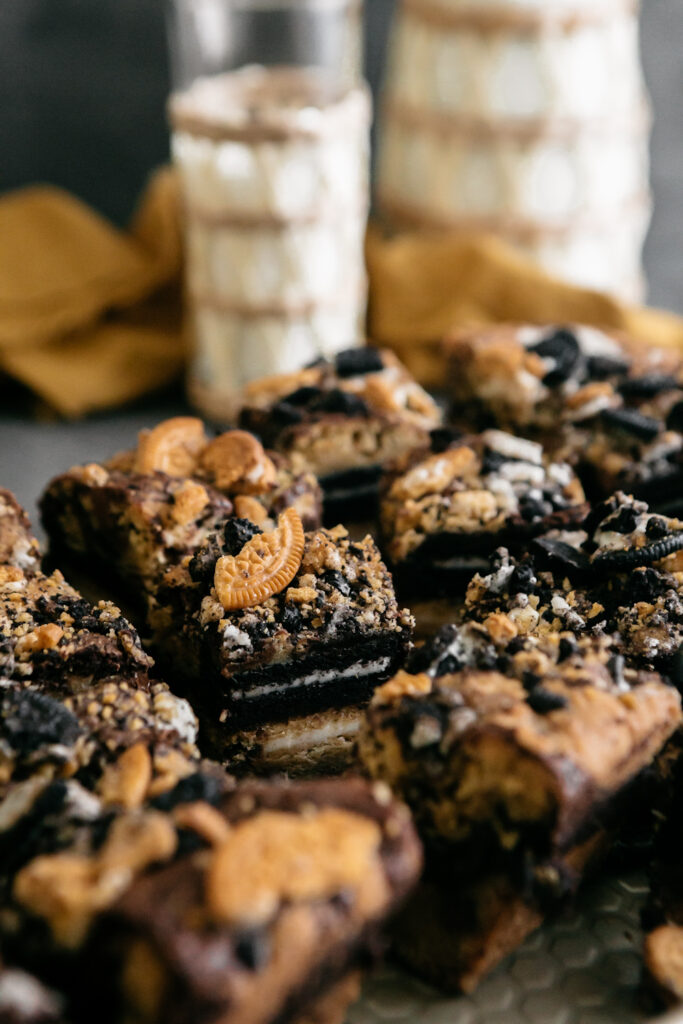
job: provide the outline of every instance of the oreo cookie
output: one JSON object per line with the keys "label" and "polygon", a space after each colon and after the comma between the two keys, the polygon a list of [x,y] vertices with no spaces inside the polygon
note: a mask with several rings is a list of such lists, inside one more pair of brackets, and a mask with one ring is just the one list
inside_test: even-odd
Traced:
{"label": "oreo cookie", "polygon": [[662,425],[659,421],[634,409],[607,409],[602,411],[601,418],[604,424],[609,427],[620,430],[643,441],[651,441],[660,433]]}
{"label": "oreo cookie", "polygon": [[544,564],[553,570],[556,566],[566,572],[573,572],[584,573],[590,569],[590,560],[584,552],[561,540],[550,537],[538,537],[532,543],[534,553],[539,564]]}
{"label": "oreo cookie", "polygon": [[253,537],[262,533],[261,529],[248,519],[234,517],[226,521],[223,532],[225,553],[233,556],[238,555],[247,542]]}
{"label": "oreo cookie", "polygon": [[551,712],[563,709],[568,705],[567,698],[562,695],[546,689],[539,685],[529,693],[526,699],[527,703],[532,710],[538,714],[547,714]]}
{"label": "oreo cookie", "polygon": [[44,746],[60,744],[68,746],[74,743],[81,732],[77,718],[61,703],[41,693],[29,689],[8,694],[0,703],[0,732],[11,748],[21,755],[26,755]]}
{"label": "oreo cookie", "polygon": [[370,347],[356,347],[338,353],[335,359],[335,368],[339,377],[344,378],[378,372],[384,369],[381,354],[377,349]]}
{"label": "oreo cookie", "polygon": [[611,377],[616,377],[621,376],[627,373],[630,365],[628,361],[617,357],[603,356],[593,356],[588,358],[587,363],[588,376],[593,380],[605,380]]}
{"label": "oreo cookie", "polygon": [[633,398],[652,398],[663,391],[676,389],[679,385],[675,378],[670,375],[653,373],[637,377],[627,378],[619,384],[618,389],[624,397]]}
{"label": "oreo cookie", "polygon": [[542,380],[548,386],[554,386],[562,383],[571,377],[577,369],[581,361],[581,350],[577,339],[573,332],[566,328],[560,328],[534,345],[529,350],[544,358],[552,359],[554,364]]}
{"label": "oreo cookie", "polygon": [[592,563],[594,568],[608,568],[619,571],[637,567],[651,565],[665,558],[674,552],[683,549],[683,530],[654,543],[640,548],[630,548],[625,550],[604,552],[593,556]]}

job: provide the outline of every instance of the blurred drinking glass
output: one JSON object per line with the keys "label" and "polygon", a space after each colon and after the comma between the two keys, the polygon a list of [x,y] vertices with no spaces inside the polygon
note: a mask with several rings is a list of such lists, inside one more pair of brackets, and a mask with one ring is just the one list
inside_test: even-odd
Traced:
{"label": "blurred drinking glass", "polygon": [[173,155],[181,180],[185,217],[188,304],[194,347],[189,384],[191,397],[206,415],[218,420],[230,420],[237,393],[248,380],[265,374],[287,372],[353,344],[363,338],[366,296],[363,244],[368,208],[370,97],[362,76],[362,0],[171,0],[169,21],[174,87],[169,104]]}

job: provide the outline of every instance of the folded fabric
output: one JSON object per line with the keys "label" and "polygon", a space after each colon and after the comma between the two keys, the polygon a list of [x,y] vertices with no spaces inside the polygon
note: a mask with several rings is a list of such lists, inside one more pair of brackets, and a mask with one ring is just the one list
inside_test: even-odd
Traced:
{"label": "folded fabric", "polygon": [[[182,323],[182,240],[179,192],[174,172],[167,167],[154,175],[128,232],[119,231],[77,199],[54,187],[31,187],[0,198],[0,370],[26,386],[64,416],[77,416],[122,404],[173,381],[183,370],[186,353]],[[386,239],[374,226],[368,233],[366,253],[370,280],[369,338],[396,351],[423,384],[438,388],[444,372],[439,340],[454,327],[510,321],[525,322],[578,321],[604,327],[619,328],[648,343],[683,348],[683,319],[668,313],[624,306],[610,297],[555,280],[503,242],[487,235],[455,233],[412,233]]]}
{"label": "folded fabric", "polygon": [[180,299],[181,239],[176,180],[171,170],[160,171],[153,179],[128,233],[119,231],[78,200],[55,187],[31,187],[0,199],[0,370],[26,385],[63,415],[76,416],[123,403],[170,382],[181,372],[184,362]]}
{"label": "folded fabric", "polygon": [[366,251],[370,282],[369,335],[375,343],[393,348],[424,386],[436,388],[443,383],[445,370],[440,341],[453,328],[510,322],[523,323],[577,322],[605,328],[620,329],[646,344],[678,348],[683,355],[683,319],[673,314],[642,307],[630,307],[605,294],[556,280],[512,247],[492,236],[464,232],[412,233],[386,239],[377,228],[368,231]]}

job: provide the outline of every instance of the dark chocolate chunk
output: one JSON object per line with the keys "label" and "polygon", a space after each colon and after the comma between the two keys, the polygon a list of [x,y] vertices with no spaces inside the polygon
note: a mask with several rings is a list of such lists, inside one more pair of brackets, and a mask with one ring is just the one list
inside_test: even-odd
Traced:
{"label": "dark chocolate chunk", "polygon": [[661,422],[634,409],[607,409],[602,411],[601,417],[604,424],[611,428],[618,429],[639,439],[645,441],[653,440],[659,433],[662,427]]}
{"label": "dark chocolate chunk", "polygon": [[636,570],[628,579],[629,603],[652,602],[667,589],[666,579],[656,570],[650,567],[644,567]]}
{"label": "dark chocolate chunk", "polygon": [[342,573],[337,570],[328,570],[322,575],[322,580],[338,591],[344,596],[348,597],[351,593],[351,586]]}
{"label": "dark chocolate chunk", "polygon": [[158,796],[151,801],[152,805],[159,810],[170,811],[178,805],[200,801],[212,804],[217,803],[222,793],[222,787],[219,778],[199,771],[182,779],[170,790]]}
{"label": "dark chocolate chunk", "polygon": [[380,352],[376,349],[371,347],[359,347],[346,350],[337,354],[335,361],[335,368],[338,376],[344,378],[376,372],[383,370],[384,366]]}
{"label": "dark chocolate chunk", "polygon": [[581,352],[579,344],[573,332],[566,328],[560,328],[536,344],[530,347],[530,351],[534,352],[543,358],[549,358],[553,360],[555,366],[543,377],[543,383],[549,386],[554,386],[567,380],[578,366],[581,359]]}
{"label": "dark chocolate chunk", "polygon": [[558,662],[564,661],[578,653],[579,647],[578,643],[574,637],[567,635],[563,635],[560,640],[558,651]]}
{"label": "dark chocolate chunk", "polygon": [[526,690],[530,693],[538,687],[541,681],[541,676],[533,671],[528,670],[522,673],[522,684]]}
{"label": "dark chocolate chunk", "polygon": [[288,406],[293,406],[297,408],[308,406],[312,401],[320,396],[322,392],[320,388],[312,386],[303,386],[284,397],[281,401]]}
{"label": "dark chocolate chunk", "polygon": [[430,441],[431,451],[437,455],[447,450],[454,443],[461,439],[462,433],[454,428],[448,427],[439,427],[430,431]]}
{"label": "dark chocolate chunk", "polygon": [[541,537],[533,540],[533,546],[540,550],[538,554],[552,565],[557,564],[564,570],[586,571],[590,566],[589,560],[584,552],[567,543],[551,537]]}
{"label": "dark chocolate chunk", "polygon": [[550,513],[551,510],[546,502],[539,498],[532,497],[528,495],[524,495],[520,501],[520,513],[525,522],[531,522],[543,518]]}
{"label": "dark chocolate chunk", "polygon": [[653,516],[647,521],[645,533],[649,540],[658,540],[666,536],[669,528],[667,521],[663,518],[657,516]]}
{"label": "dark chocolate chunk", "polygon": [[536,686],[527,697],[527,702],[534,712],[538,714],[545,714],[565,708],[568,702],[566,697],[546,689],[541,686]]}
{"label": "dark chocolate chunk", "polygon": [[497,472],[509,459],[501,453],[488,448],[486,448],[482,460],[482,475],[486,475]]}
{"label": "dark chocolate chunk", "polygon": [[295,633],[301,629],[302,623],[302,615],[298,607],[292,603],[287,603],[284,608],[281,617],[281,625],[290,633]]}
{"label": "dark chocolate chunk", "polygon": [[670,410],[667,416],[666,421],[667,429],[683,432],[683,401],[678,401]]}
{"label": "dark chocolate chunk", "polygon": [[638,377],[627,378],[619,384],[619,390],[624,397],[641,398],[648,398],[653,397],[663,391],[676,389],[678,385],[676,379],[669,375],[652,373]]}
{"label": "dark chocolate chunk", "polygon": [[458,672],[462,667],[461,662],[452,654],[448,654],[441,658],[436,667],[436,675],[441,676]]}
{"label": "dark chocolate chunk", "polygon": [[623,534],[630,534],[635,530],[638,524],[638,514],[633,506],[624,506],[619,511],[617,515],[603,523],[603,529],[609,530]]}
{"label": "dark chocolate chunk", "polygon": [[521,564],[516,566],[510,578],[509,589],[509,593],[521,593],[528,594],[532,592],[537,582],[535,574],[532,566],[528,564]]}
{"label": "dark chocolate chunk", "polygon": [[24,690],[7,695],[0,704],[0,735],[7,741],[13,749],[21,754],[27,754],[45,745],[58,744],[70,745],[75,742],[81,731],[76,717],[61,703],[41,693],[31,690]]}
{"label": "dark chocolate chunk", "polygon": [[247,542],[254,536],[262,533],[262,530],[249,520],[235,517],[227,520],[224,529],[224,534],[225,552],[229,555],[237,556]]}
{"label": "dark chocolate chunk", "polygon": [[295,425],[299,423],[303,420],[303,413],[299,407],[285,400],[276,403],[272,408],[270,412],[271,419],[276,427],[283,428]]}
{"label": "dark chocolate chunk", "polygon": [[593,356],[588,358],[587,365],[588,374],[591,379],[602,380],[615,376],[620,376],[627,373],[630,365],[627,361],[617,357],[601,356]]}
{"label": "dark chocolate chunk", "polygon": [[592,534],[603,521],[616,512],[620,506],[619,501],[616,496],[612,496],[592,508],[581,525],[588,534]]}
{"label": "dark chocolate chunk", "polygon": [[340,389],[333,389],[322,394],[319,398],[312,402],[309,408],[312,412],[323,413],[335,413],[350,416],[366,416],[369,412],[368,406],[363,399],[356,395]]}
{"label": "dark chocolate chunk", "polygon": [[241,934],[235,945],[235,954],[238,960],[248,969],[254,971],[264,967],[270,956],[270,945],[267,934],[263,931],[254,931]]}

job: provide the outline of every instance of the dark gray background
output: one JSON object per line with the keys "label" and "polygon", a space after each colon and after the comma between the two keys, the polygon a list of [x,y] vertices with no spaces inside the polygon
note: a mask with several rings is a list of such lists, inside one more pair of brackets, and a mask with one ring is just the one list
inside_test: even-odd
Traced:
{"label": "dark gray background", "polygon": [[[164,22],[165,0],[0,0],[0,191],[31,181],[53,181],[79,194],[121,223],[126,219],[151,167],[167,159],[167,135],[163,112],[168,83]],[[683,0],[644,0],[642,27],[644,60],[656,115],[653,143],[653,180],[657,206],[646,255],[652,302],[683,310]],[[395,0],[366,0],[368,74],[375,89],[380,81],[386,35]]]}
{"label": "dark gray background", "polygon": [[[151,168],[168,158],[164,103],[168,89],[163,0],[0,0],[0,191],[33,181],[53,181],[75,192],[121,223],[126,220]],[[645,0],[642,22],[644,60],[656,116],[653,138],[653,182],[656,200],[655,217],[645,252],[653,302],[683,311],[683,0]],[[137,430],[183,407],[180,396],[80,423],[36,423],[0,405],[0,485],[13,489],[35,519],[35,500],[49,477],[76,463],[100,459],[134,442]],[[385,39],[394,0],[366,0],[368,74],[376,89],[380,79]]]}

